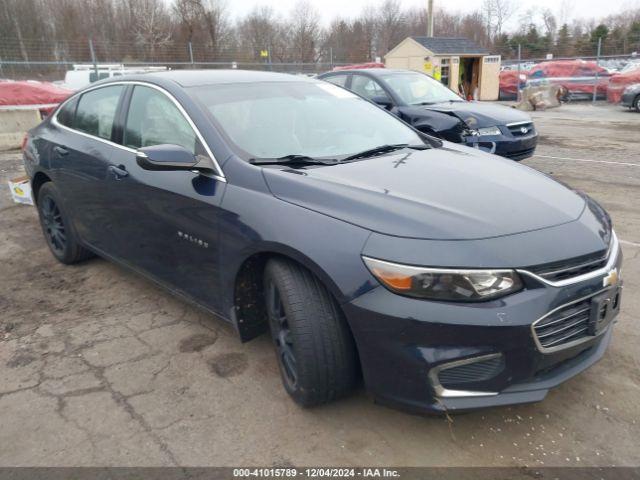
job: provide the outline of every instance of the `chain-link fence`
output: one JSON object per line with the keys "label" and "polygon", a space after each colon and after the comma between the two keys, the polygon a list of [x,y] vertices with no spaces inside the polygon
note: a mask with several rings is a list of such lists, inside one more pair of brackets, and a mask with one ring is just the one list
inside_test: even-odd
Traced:
{"label": "chain-link fence", "polygon": [[[373,60],[365,53],[357,53],[348,45],[340,45],[339,54],[335,56],[332,47],[317,48],[312,46],[303,51],[290,47],[263,45],[224,44],[213,46],[209,43],[184,43],[160,38],[144,42],[49,41],[45,39],[0,38],[0,78],[63,81],[68,71],[78,68],[96,70],[91,80],[102,78],[104,69],[129,71],[146,67],[161,67],[169,69],[209,69],[232,68],[255,70],[266,70],[299,74],[315,74],[330,70],[346,63],[334,61],[336,57],[353,59],[353,63],[367,62]],[[594,99],[606,97],[611,76],[640,67],[640,34],[628,34],[624,36],[567,36],[560,33],[554,37],[513,36],[504,41],[496,40],[489,50],[502,56],[502,70],[500,77],[500,98],[507,100],[516,99],[524,86],[558,82],[568,90],[570,98]],[[573,67],[561,64],[560,60],[573,60]],[[513,75],[502,75],[510,70]]]}
{"label": "chain-link fence", "polygon": [[289,48],[275,48],[268,45],[260,46],[219,45],[215,47],[193,43],[180,44],[173,41],[160,41],[156,43],[134,44],[119,42],[67,41],[55,43],[42,40],[28,40],[13,38],[0,39],[0,78],[18,79],[59,80],[64,79],[65,73],[76,65],[120,65],[126,68],[138,68],[146,66],[165,67],[169,69],[232,68],[255,70],[268,70],[299,74],[314,74],[324,72],[344,63],[334,62],[332,47],[302,52]]}

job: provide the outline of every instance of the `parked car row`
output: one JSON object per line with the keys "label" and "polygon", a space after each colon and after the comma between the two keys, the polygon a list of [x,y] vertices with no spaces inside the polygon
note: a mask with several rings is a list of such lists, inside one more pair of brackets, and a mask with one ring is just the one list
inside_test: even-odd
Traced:
{"label": "parked car row", "polygon": [[[74,94],[25,138],[23,153],[45,239],[54,257],[66,265],[81,262],[97,254],[133,270],[232,324],[244,342],[269,331],[285,390],[301,406],[319,405],[349,394],[361,380],[378,401],[419,412],[448,412],[542,400],[549,390],[594,364],[606,351],[620,306],[622,254],[608,214],[595,200],[517,162],[433,136],[467,140],[465,132],[476,130],[478,137],[517,139],[504,125],[524,121],[510,110],[487,110],[440,89],[419,73],[392,71],[376,74],[346,72],[341,87],[321,80],[267,72],[204,70],[151,73],[105,80]],[[449,137],[457,127],[462,137]]]}
{"label": "parked car row", "polygon": [[[522,89],[529,85],[536,86],[550,84],[563,86],[567,93],[565,100],[577,100],[592,99],[595,90],[597,99],[606,99],[612,103],[620,103],[625,89],[640,83],[640,62],[627,62],[624,67],[618,71],[613,71],[598,64],[594,61],[572,60],[557,60],[543,62],[523,68],[519,72],[515,69],[504,69],[500,73],[499,99],[504,100],[514,100],[517,96],[518,89]],[[632,101],[622,105],[634,108],[638,104]]]}

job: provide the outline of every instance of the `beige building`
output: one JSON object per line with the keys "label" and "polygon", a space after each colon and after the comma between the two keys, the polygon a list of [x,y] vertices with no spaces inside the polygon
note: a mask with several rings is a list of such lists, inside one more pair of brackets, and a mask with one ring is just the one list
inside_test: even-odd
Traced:
{"label": "beige building", "polygon": [[408,37],[385,55],[385,64],[387,68],[410,69],[426,73],[446,85],[453,90],[462,94],[467,98],[472,98],[480,100],[497,100],[499,92],[499,76],[501,60],[500,56],[491,55],[488,50],[465,38],[427,37],[415,36]]}

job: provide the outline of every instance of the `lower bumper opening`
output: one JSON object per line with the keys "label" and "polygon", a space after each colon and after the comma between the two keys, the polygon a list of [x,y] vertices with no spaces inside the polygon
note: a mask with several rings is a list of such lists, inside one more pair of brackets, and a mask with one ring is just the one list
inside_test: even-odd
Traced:
{"label": "lower bumper opening", "polygon": [[480,391],[472,387],[479,382],[485,382],[494,378],[504,371],[505,365],[504,355],[501,353],[495,353],[447,363],[438,366],[431,369],[429,375],[431,383],[438,397],[455,397],[488,396],[497,395],[498,392]]}

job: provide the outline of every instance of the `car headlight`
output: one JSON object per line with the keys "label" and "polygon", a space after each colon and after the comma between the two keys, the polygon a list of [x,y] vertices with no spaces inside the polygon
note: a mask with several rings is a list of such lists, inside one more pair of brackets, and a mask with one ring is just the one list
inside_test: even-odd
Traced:
{"label": "car headlight", "polygon": [[478,135],[483,136],[490,136],[501,135],[501,130],[496,126],[492,126],[494,127],[489,127],[481,128],[477,129],[478,133]]}
{"label": "car headlight", "polygon": [[522,289],[523,285],[519,276],[514,270],[506,269],[454,269],[418,267],[392,263],[363,256],[364,262],[373,275],[388,289],[398,294],[425,299],[467,302],[488,300],[504,296]]}

